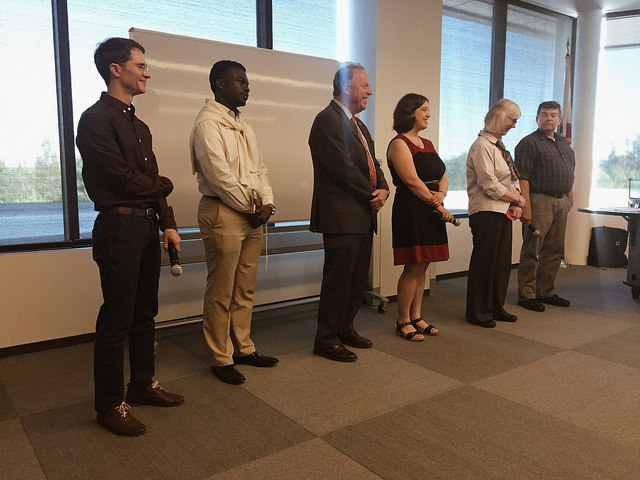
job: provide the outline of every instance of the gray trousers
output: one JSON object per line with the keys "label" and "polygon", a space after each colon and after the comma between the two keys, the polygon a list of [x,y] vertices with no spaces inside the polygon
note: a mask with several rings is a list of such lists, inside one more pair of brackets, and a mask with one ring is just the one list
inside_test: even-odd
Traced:
{"label": "gray trousers", "polygon": [[541,232],[537,238],[528,228],[523,228],[523,242],[520,255],[518,274],[518,300],[525,300],[537,297],[548,297],[553,295],[555,278],[564,256],[564,246],[567,217],[571,206],[567,196],[557,198],[543,194],[533,193],[530,196],[532,212],[532,218],[531,223]]}

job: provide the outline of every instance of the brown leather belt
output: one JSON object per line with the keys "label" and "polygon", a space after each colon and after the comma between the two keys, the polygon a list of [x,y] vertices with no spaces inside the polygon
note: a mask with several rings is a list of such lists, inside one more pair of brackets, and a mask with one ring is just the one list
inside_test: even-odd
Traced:
{"label": "brown leather belt", "polygon": [[154,208],[142,209],[133,208],[129,207],[123,207],[119,206],[117,207],[113,207],[100,211],[100,213],[105,214],[111,214],[126,215],[143,217],[153,219],[157,217],[157,213]]}

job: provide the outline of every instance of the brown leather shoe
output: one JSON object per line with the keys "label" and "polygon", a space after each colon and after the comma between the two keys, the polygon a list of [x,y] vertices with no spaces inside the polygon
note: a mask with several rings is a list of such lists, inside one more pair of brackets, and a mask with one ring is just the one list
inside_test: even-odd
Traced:
{"label": "brown leather shoe", "polygon": [[146,426],[134,417],[130,412],[131,408],[127,403],[123,402],[118,406],[112,408],[105,412],[97,412],[97,422],[104,427],[113,433],[124,436],[138,436],[146,433]]}
{"label": "brown leather shoe", "polygon": [[180,395],[167,392],[158,384],[158,381],[154,381],[151,385],[143,389],[135,389],[129,386],[126,396],[126,402],[132,405],[149,405],[161,407],[170,407],[177,406],[183,403],[184,397]]}

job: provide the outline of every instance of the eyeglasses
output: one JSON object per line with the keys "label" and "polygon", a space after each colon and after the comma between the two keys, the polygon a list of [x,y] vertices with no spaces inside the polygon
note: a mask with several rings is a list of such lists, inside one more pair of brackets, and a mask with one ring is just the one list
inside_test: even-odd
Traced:
{"label": "eyeglasses", "polygon": [[513,126],[515,126],[517,123],[518,119],[516,117],[516,119],[509,117],[507,118],[511,121]]}
{"label": "eyeglasses", "polygon": [[[133,65],[138,68],[140,70],[149,71],[150,69],[148,64],[144,63],[138,63]],[[127,63],[119,63],[117,64],[122,66],[126,64]]]}

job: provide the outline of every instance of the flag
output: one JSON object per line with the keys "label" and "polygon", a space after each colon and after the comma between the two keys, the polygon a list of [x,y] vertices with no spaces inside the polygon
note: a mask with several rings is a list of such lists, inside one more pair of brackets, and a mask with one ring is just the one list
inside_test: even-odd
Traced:
{"label": "flag", "polygon": [[570,44],[567,40],[567,53],[565,57],[566,66],[565,73],[565,78],[562,111],[562,121],[557,132],[571,144],[572,139],[572,118],[571,99],[572,95],[571,88],[571,57],[569,53],[569,48]]}

